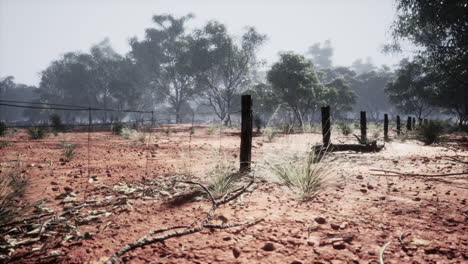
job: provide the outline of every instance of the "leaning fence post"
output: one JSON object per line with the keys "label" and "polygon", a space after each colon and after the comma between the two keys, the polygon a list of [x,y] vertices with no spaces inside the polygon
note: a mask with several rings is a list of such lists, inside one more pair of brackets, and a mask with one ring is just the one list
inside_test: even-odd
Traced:
{"label": "leaning fence post", "polygon": [[366,113],[365,111],[361,111],[360,114],[360,120],[361,138],[361,143],[363,143],[363,144],[367,142],[367,128]]}
{"label": "leaning fence post", "polygon": [[401,132],[401,124],[400,117],[401,116],[397,115],[396,120],[396,124],[397,128],[396,126],[397,131],[397,135],[399,136]]}
{"label": "leaning fence post", "polygon": [[322,123],[322,127],[323,145],[324,147],[328,147],[330,144],[331,131],[330,112],[330,106],[324,106],[326,107],[321,107]]}
{"label": "leaning fence post", "polygon": [[252,102],[251,95],[242,95],[241,100],[241,134],[240,157],[240,171],[250,171],[251,167],[251,159],[252,137],[252,120],[253,122],[252,113]]}
{"label": "leaning fence post", "polygon": [[407,131],[411,131],[412,129],[412,124],[411,126],[412,120],[412,118],[408,116],[407,121],[407,125],[406,123],[407,127]]}
{"label": "leaning fence post", "polygon": [[384,114],[384,140],[388,140],[388,115],[386,114]]}

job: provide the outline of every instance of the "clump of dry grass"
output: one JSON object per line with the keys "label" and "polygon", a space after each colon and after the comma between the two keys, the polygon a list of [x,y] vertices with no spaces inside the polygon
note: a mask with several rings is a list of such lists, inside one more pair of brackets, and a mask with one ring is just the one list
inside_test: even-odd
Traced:
{"label": "clump of dry grass", "polygon": [[16,168],[11,168],[4,172],[0,173],[0,226],[1,226],[15,220],[16,219],[21,216],[24,216],[31,207],[31,205],[26,202],[22,201],[27,186],[29,182],[29,178],[21,169],[14,167]]}
{"label": "clump of dry grass", "polygon": [[233,190],[237,182],[241,179],[243,174],[238,172],[234,162],[230,161],[225,154],[219,153],[213,166],[208,172],[207,175],[209,188],[215,197],[221,197]]}
{"label": "clump of dry grass", "polygon": [[274,157],[265,162],[265,167],[268,174],[272,175],[296,194],[301,201],[310,200],[328,185],[333,179],[333,170],[331,162],[325,157],[318,158],[313,148],[304,154],[296,154],[286,157]]}

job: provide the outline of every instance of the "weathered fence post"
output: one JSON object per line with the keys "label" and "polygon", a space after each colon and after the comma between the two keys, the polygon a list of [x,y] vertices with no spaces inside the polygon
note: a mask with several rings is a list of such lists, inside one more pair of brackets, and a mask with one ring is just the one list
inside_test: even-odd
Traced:
{"label": "weathered fence post", "polygon": [[250,171],[251,167],[251,159],[252,137],[252,127],[253,123],[252,112],[252,102],[251,95],[242,95],[241,100],[241,134],[240,157],[240,171]]}
{"label": "weathered fence post", "polygon": [[330,111],[330,106],[324,106],[326,107],[321,107],[322,123],[322,127],[323,145],[324,147],[328,147],[330,144],[331,130]]}
{"label": "weathered fence post", "polygon": [[396,126],[397,131],[397,135],[399,136],[401,132],[401,124],[400,117],[401,116],[397,115],[396,120],[396,124],[397,128]]}
{"label": "weathered fence post", "polygon": [[411,131],[412,129],[412,118],[410,117],[408,117],[407,122],[406,126],[407,124],[407,131]]}
{"label": "weathered fence post", "polygon": [[417,118],[413,117],[412,122],[413,123],[412,128],[415,129],[416,129],[416,119]]}
{"label": "weathered fence post", "polygon": [[388,115],[386,114],[384,114],[384,140],[388,140]]}
{"label": "weathered fence post", "polygon": [[154,111],[151,111],[151,126],[154,127]]}
{"label": "weathered fence post", "polygon": [[361,138],[361,143],[363,143],[363,144],[367,142],[367,128],[366,113],[365,111],[361,111],[360,114],[360,120]]}

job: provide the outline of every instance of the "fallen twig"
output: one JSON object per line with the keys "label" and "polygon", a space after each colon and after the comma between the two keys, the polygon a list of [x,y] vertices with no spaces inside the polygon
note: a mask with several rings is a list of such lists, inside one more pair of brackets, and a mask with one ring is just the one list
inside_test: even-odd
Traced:
{"label": "fallen twig", "polygon": [[[216,209],[221,205],[225,204],[235,199],[241,195],[255,182],[253,178],[249,183],[225,196],[219,200],[216,200],[207,187],[201,183],[190,181],[179,181],[182,183],[196,185],[202,188],[208,195],[211,201],[212,205],[204,218],[198,226],[192,227],[193,224],[189,226],[183,225],[164,228],[152,231],[135,241],[126,245],[115,253],[107,260],[106,264],[113,264],[119,261],[120,257],[132,250],[143,246],[159,242],[164,243],[165,240],[174,237],[178,237],[199,232],[206,228],[224,229],[244,225],[254,224],[264,219],[263,217],[230,224],[224,224],[219,225],[215,224],[210,224],[209,222],[212,218]],[[184,228],[186,229],[175,231],[151,238],[149,237],[152,235],[175,229],[181,229]]]}
{"label": "fallen twig", "polygon": [[[406,176],[423,177],[440,177],[453,176],[464,175],[468,175],[468,171],[466,172],[456,173],[438,174],[417,174],[405,173],[401,172],[393,171],[378,169],[371,169],[370,171],[384,172],[387,173],[394,174],[402,176]],[[387,175],[383,174],[385,175],[377,175],[380,176],[393,176],[391,175]]]}
{"label": "fallen twig", "polygon": [[384,253],[386,249],[389,245],[393,243],[391,240],[390,242],[388,242],[383,246],[379,255],[379,260],[380,264],[385,264],[383,256],[384,256]]}

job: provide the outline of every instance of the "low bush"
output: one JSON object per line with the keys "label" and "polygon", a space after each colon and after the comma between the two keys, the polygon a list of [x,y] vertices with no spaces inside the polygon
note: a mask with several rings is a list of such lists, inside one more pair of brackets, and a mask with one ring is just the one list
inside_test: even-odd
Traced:
{"label": "low bush", "polygon": [[263,132],[263,136],[265,137],[268,142],[271,142],[274,137],[276,136],[276,132],[274,128],[270,126],[269,126],[265,128]]}
{"label": "low bush", "polygon": [[65,130],[65,126],[62,122],[60,115],[56,113],[55,113],[50,116],[50,119],[53,133],[56,135],[60,132],[64,132]]}
{"label": "low bush", "polygon": [[421,141],[425,143],[426,145],[430,145],[439,142],[442,134],[443,132],[443,127],[441,123],[435,121],[431,121],[427,123],[420,126],[416,128],[416,138]]}
{"label": "low bush", "polygon": [[136,132],[136,130],[129,128],[125,127],[124,126],[121,130],[119,135],[127,139],[131,139],[132,135]]}
{"label": "low bush", "polygon": [[256,128],[257,132],[260,132],[261,128],[263,124],[263,120],[262,119],[259,115],[255,115],[253,121]]}
{"label": "low bush", "polygon": [[116,135],[120,135],[124,126],[122,123],[118,122],[114,123],[113,123],[111,127],[112,134]]}
{"label": "low bush", "polygon": [[346,123],[345,124],[344,122],[339,124],[339,127],[343,135],[347,136],[353,133],[353,129],[350,124]]}
{"label": "low bush", "polygon": [[5,122],[1,121],[0,122],[0,136],[2,137],[6,135],[7,131],[7,127]]}
{"label": "low bush", "polygon": [[27,128],[27,132],[30,138],[31,139],[35,140],[38,139],[42,139],[46,137],[48,132],[46,127],[39,125],[38,126],[34,126]]}
{"label": "low bush", "polygon": [[74,157],[75,153],[76,145],[65,142],[67,141],[62,141],[61,143],[61,147],[62,145],[64,152],[63,150],[64,159],[67,161],[69,161]]}

